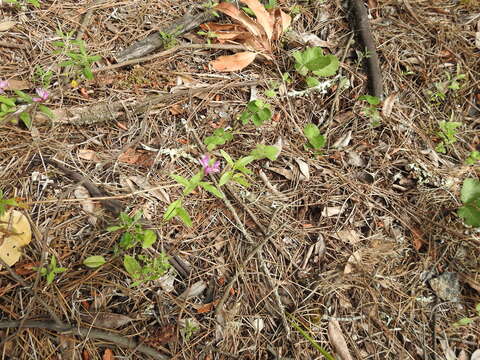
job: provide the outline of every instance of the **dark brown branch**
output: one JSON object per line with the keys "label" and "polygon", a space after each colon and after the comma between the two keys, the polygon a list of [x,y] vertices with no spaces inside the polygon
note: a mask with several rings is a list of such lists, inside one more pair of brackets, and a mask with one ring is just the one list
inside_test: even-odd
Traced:
{"label": "dark brown branch", "polygon": [[128,60],[139,58],[150,54],[164,45],[164,41],[160,34],[163,33],[168,34],[174,37],[187,33],[205,22],[210,21],[215,19],[215,15],[211,11],[207,11],[197,14],[190,14],[188,13],[181,18],[175,21],[168,27],[160,31],[151,34],[144,39],[131,45],[114,56],[118,62],[124,62]]}
{"label": "dark brown branch", "polygon": [[29,320],[24,322],[18,321],[8,321],[0,322],[0,329],[17,328],[17,327],[28,328],[35,328],[46,329],[64,334],[70,334],[82,337],[83,338],[108,341],[122,347],[137,351],[143,354],[150,356],[155,359],[165,360],[170,358],[162,354],[150,347],[139,343],[133,339],[122,336],[111,332],[95,329],[80,327],[74,327],[61,323],[57,323],[53,321],[39,321]]}
{"label": "dark brown branch", "polygon": [[361,42],[367,51],[366,62],[368,75],[369,89],[372,95],[381,98],[383,97],[383,83],[379,60],[374,40],[370,29],[367,9],[362,0],[349,0],[351,10],[356,30]]}

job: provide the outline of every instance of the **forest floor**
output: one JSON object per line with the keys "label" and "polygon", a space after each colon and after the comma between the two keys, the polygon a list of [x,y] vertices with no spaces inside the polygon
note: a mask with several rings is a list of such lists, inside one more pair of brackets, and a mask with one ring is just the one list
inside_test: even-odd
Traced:
{"label": "forest floor", "polygon": [[[160,55],[124,66],[113,67],[120,51],[190,13],[205,11],[208,1],[143,0],[109,1],[40,1],[39,8],[20,0],[16,6],[0,1],[0,73],[5,99],[18,89],[35,98],[38,87],[48,90],[41,100],[16,106],[30,114],[30,126],[12,116],[0,124],[0,190],[29,221],[33,236],[17,263],[0,268],[0,359],[328,359],[320,347],[337,359],[479,359],[480,328],[475,307],[480,301],[480,233],[465,225],[457,213],[463,179],[480,177],[479,160],[472,158],[480,143],[480,6],[477,0],[368,0],[370,23],[382,69],[384,96],[381,103],[370,105],[359,97],[368,94],[364,60],[371,55],[352,37],[351,21],[343,2],[278,0],[276,5],[293,19],[289,30],[275,44],[272,58],[261,58],[235,72],[214,72],[210,62],[222,55],[233,55],[233,48],[207,46],[219,40],[210,32],[197,28],[177,38],[162,32],[167,48],[156,50]],[[293,92],[306,90],[305,79],[296,69],[293,53],[316,45],[341,60],[339,72],[324,91]],[[210,193],[228,165],[220,149],[236,160],[247,157],[258,144],[274,145],[281,150],[276,158],[251,161],[247,177],[248,188],[231,181],[221,187],[224,199]],[[203,171],[199,161],[205,153],[220,163],[221,172],[208,175],[202,181],[210,183],[183,195],[181,183]],[[252,98],[268,103],[272,113],[260,127],[238,120]],[[309,148],[303,130],[306,124],[315,124],[327,141],[319,151]],[[202,141],[219,128],[229,129],[234,138],[208,152]],[[73,38],[86,45],[83,65],[59,66],[81,52]],[[82,110],[98,111],[103,103],[113,106],[90,121],[77,121]],[[56,115],[53,121],[39,115],[40,105],[48,106]],[[165,220],[168,206],[180,198],[182,205]],[[473,323],[459,327],[455,323],[469,316]],[[213,22],[232,23],[223,14]],[[90,62],[94,79],[85,79],[87,73]]]}

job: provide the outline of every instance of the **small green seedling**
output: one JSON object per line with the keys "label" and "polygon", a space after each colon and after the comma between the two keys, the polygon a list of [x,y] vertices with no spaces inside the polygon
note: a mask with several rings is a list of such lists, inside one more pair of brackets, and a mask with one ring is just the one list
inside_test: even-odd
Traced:
{"label": "small green seedling", "polygon": [[134,281],[131,286],[137,286],[145,282],[158,279],[166,273],[170,267],[169,259],[167,255],[162,253],[157,257],[152,259],[142,255],[132,256],[128,255],[124,255],[123,264],[125,269]]}
{"label": "small green seedling", "polygon": [[[313,87],[319,85],[319,81],[317,77],[328,77],[336,74],[339,68],[339,61],[337,57],[333,55],[324,55],[321,47],[310,47],[303,51],[297,51],[293,53],[293,55],[296,61],[295,68],[299,74],[306,77],[306,82],[309,87]],[[316,77],[310,76],[307,75],[314,74]]]}
{"label": "small green seedling", "polygon": [[213,10],[218,4],[219,3],[212,0],[208,0],[202,4],[202,7],[208,9],[210,9],[212,13],[215,17],[219,17],[220,16],[217,11]]}
{"label": "small green seedling", "polygon": [[241,114],[240,119],[245,126],[251,120],[255,126],[260,126],[266,121],[270,120],[272,116],[272,113],[269,105],[260,100],[251,100],[247,105],[247,109]]}
{"label": "small green seedling", "polygon": [[453,324],[456,327],[467,326],[471,324],[475,321],[479,319],[480,319],[480,303],[477,303],[475,309],[477,313],[477,316],[471,317],[465,317],[459,320]]}
{"label": "small green seedling", "polygon": [[185,342],[188,343],[193,335],[199,330],[198,324],[194,321],[187,319],[186,318],[184,328],[181,329],[181,334]]}
{"label": "small green seedling", "polygon": [[319,129],[316,125],[312,123],[309,123],[305,125],[304,130],[304,134],[307,139],[308,139],[308,143],[305,147],[318,151],[324,147],[326,143],[326,141],[325,137],[321,134]]}
{"label": "small green seedling", "polygon": [[[33,114],[38,110],[50,118],[54,118],[53,112],[46,106],[40,103],[48,99],[49,93],[45,90],[38,87],[37,94],[41,97],[35,97],[33,98],[29,95],[19,90],[14,90],[18,98],[0,95],[0,122],[4,120],[14,123],[18,122],[16,115],[23,122],[28,129],[31,129],[32,123],[32,118],[31,114]],[[20,109],[25,109],[19,112],[19,104],[26,104],[29,106],[22,106]]]}
{"label": "small green seedling", "polygon": [[375,96],[368,95],[364,95],[359,97],[359,100],[366,101],[369,105],[363,107],[363,111],[362,111],[364,115],[371,119],[371,123],[372,127],[376,127],[380,125],[381,116],[379,111],[378,109],[381,102],[379,98]]}
{"label": "small green seedling", "polygon": [[280,151],[278,147],[270,145],[257,144],[257,145],[255,149],[251,151],[250,156],[253,156],[255,160],[261,160],[266,158],[272,161],[276,160],[278,156]]}
{"label": "small green seedling", "polygon": [[4,194],[2,190],[0,190],[0,217],[2,217],[5,213],[7,211],[8,207],[13,207],[20,206],[20,204],[13,198],[4,198]]}
{"label": "small green seedling", "polygon": [[269,10],[272,9],[276,8],[278,5],[277,0],[269,0],[266,2],[268,3],[264,5],[265,9]]}
{"label": "small green seedling", "polygon": [[479,162],[480,160],[480,151],[475,150],[471,152],[465,161],[465,164],[469,165],[473,165]]}
{"label": "small green seedling", "polygon": [[182,199],[178,199],[174,201],[167,207],[167,208],[163,216],[163,219],[167,221],[172,219],[177,216],[180,218],[187,227],[191,227],[193,223],[188,213],[182,204]]}
{"label": "small green seedling", "polygon": [[83,263],[86,266],[90,268],[97,268],[105,264],[106,262],[105,258],[102,256],[90,256],[85,259]]}
{"label": "small green seedling", "polygon": [[[51,256],[50,263],[45,267],[40,268],[40,274],[41,276],[45,276],[47,281],[47,285],[49,285],[54,281],[56,274],[62,273],[68,270],[66,269],[68,268],[61,267],[57,267],[57,260],[55,256]],[[38,268],[35,269],[38,270]]]}
{"label": "small green seedling", "polygon": [[119,244],[120,248],[127,250],[140,244],[143,249],[150,248],[154,244],[157,239],[157,235],[153,230],[143,229],[142,225],[139,222],[142,216],[142,212],[137,212],[132,218],[127,214],[122,212],[119,216],[120,224],[118,225],[108,227],[106,231],[111,232],[122,230],[123,232]]}
{"label": "small green seedling", "polygon": [[164,49],[168,49],[172,48],[176,46],[178,42],[177,38],[175,34],[167,33],[168,32],[159,31],[159,34],[162,40]]}
{"label": "small green seedling", "polygon": [[266,97],[273,98],[277,96],[277,91],[280,86],[280,83],[276,81],[270,81],[268,85],[268,89],[264,93]]}
{"label": "small green seedling", "polygon": [[457,212],[458,216],[462,218],[467,225],[474,227],[480,227],[480,181],[472,178],[468,178],[464,180],[461,191],[461,199],[463,206],[459,208]]}
{"label": "small green seedling", "polygon": [[452,76],[449,72],[445,72],[446,80],[434,83],[435,89],[434,91],[428,90],[427,93],[430,97],[430,101],[436,104],[439,104],[445,100],[449,91],[455,92],[459,90],[462,86],[461,81],[466,79],[466,75],[461,73],[460,72],[460,67],[457,67],[456,74]]}
{"label": "small green seedling", "polygon": [[41,66],[37,65],[35,68],[34,78],[36,83],[37,83],[43,88],[48,88],[51,84],[53,73],[51,70],[44,70]]}
{"label": "small green seedling", "polygon": [[70,59],[59,63],[59,67],[73,67],[88,80],[92,80],[94,77],[91,67],[93,63],[101,59],[100,55],[89,55],[87,51],[85,42],[81,40],[72,39],[74,33],[72,32],[63,33],[62,29],[57,29],[57,35],[63,39],[51,43],[59,49],[55,53],[62,53]]}
{"label": "small green seedling", "polygon": [[219,36],[213,31],[206,31],[208,32],[202,31],[198,31],[197,34],[205,37],[207,41],[208,44],[211,44],[211,40],[216,38]]}
{"label": "small green seedling", "polygon": [[436,134],[440,137],[441,141],[435,148],[437,152],[445,154],[448,146],[452,145],[452,144],[456,143],[457,128],[463,124],[459,122],[449,121],[440,121],[439,124],[440,132],[439,130]]}
{"label": "small green seedling", "polygon": [[222,128],[219,128],[214,131],[213,135],[209,136],[204,139],[204,143],[207,147],[208,151],[212,151],[213,150],[219,145],[223,145],[232,140],[233,139],[233,135],[231,131],[230,130],[226,130]]}
{"label": "small green seedling", "polygon": [[251,155],[243,157],[235,161],[224,151],[220,150],[221,154],[227,163],[227,166],[224,172],[221,176],[219,182],[219,186],[223,186],[230,181],[233,181],[245,187],[249,187],[251,184],[246,180],[245,175],[250,175],[254,173],[249,169],[245,167],[257,158]]}

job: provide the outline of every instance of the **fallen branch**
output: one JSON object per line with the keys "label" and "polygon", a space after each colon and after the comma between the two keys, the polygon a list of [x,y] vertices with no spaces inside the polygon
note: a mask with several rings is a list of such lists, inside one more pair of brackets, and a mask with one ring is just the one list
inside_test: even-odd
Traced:
{"label": "fallen branch", "polygon": [[115,55],[117,62],[123,62],[128,60],[140,58],[145,56],[164,46],[164,40],[160,34],[167,34],[176,37],[192,30],[205,22],[214,20],[215,16],[212,11],[206,11],[198,14],[192,14],[188,13],[175,21],[168,27],[157,32],[151,34],[144,39],[132,45]]}
{"label": "fallen branch", "polygon": [[364,46],[366,51],[368,52],[368,56],[366,56],[366,61],[368,77],[369,87],[371,95],[381,98],[383,97],[383,83],[379,60],[374,40],[370,29],[367,10],[362,0],[350,0],[349,2],[352,15],[357,32],[361,42]]}
{"label": "fallen branch", "polygon": [[86,339],[101,340],[107,341],[126,348],[137,351],[143,354],[150,356],[155,359],[165,360],[170,358],[162,354],[150,347],[142,344],[134,340],[111,332],[95,329],[80,327],[75,327],[67,325],[63,323],[57,323],[53,321],[39,321],[29,320],[27,321],[4,321],[0,322],[0,329],[19,328],[33,328],[46,329],[68,335],[69,334],[79,336]]}

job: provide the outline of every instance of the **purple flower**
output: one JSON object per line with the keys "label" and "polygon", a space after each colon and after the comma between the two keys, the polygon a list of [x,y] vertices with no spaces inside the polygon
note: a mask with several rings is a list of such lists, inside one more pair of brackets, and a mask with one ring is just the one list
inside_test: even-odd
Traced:
{"label": "purple flower", "polygon": [[203,168],[206,175],[208,175],[212,173],[215,173],[220,172],[220,161],[215,161],[213,164],[208,155],[203,155],[199,161]]}
{"label": "purple flower", "polygon": [[4,88],[5,90],[8,86],[8,81],[2,80],[0,80],[0,94],[4,93]]}
{"label": "purple flower", "polygon": [[38,88],[36,89],[37,95],[40,97],[34,97],[32,100],[35,102],[42,102],[48,99],[49,95],[48,91],[42,88]]}

